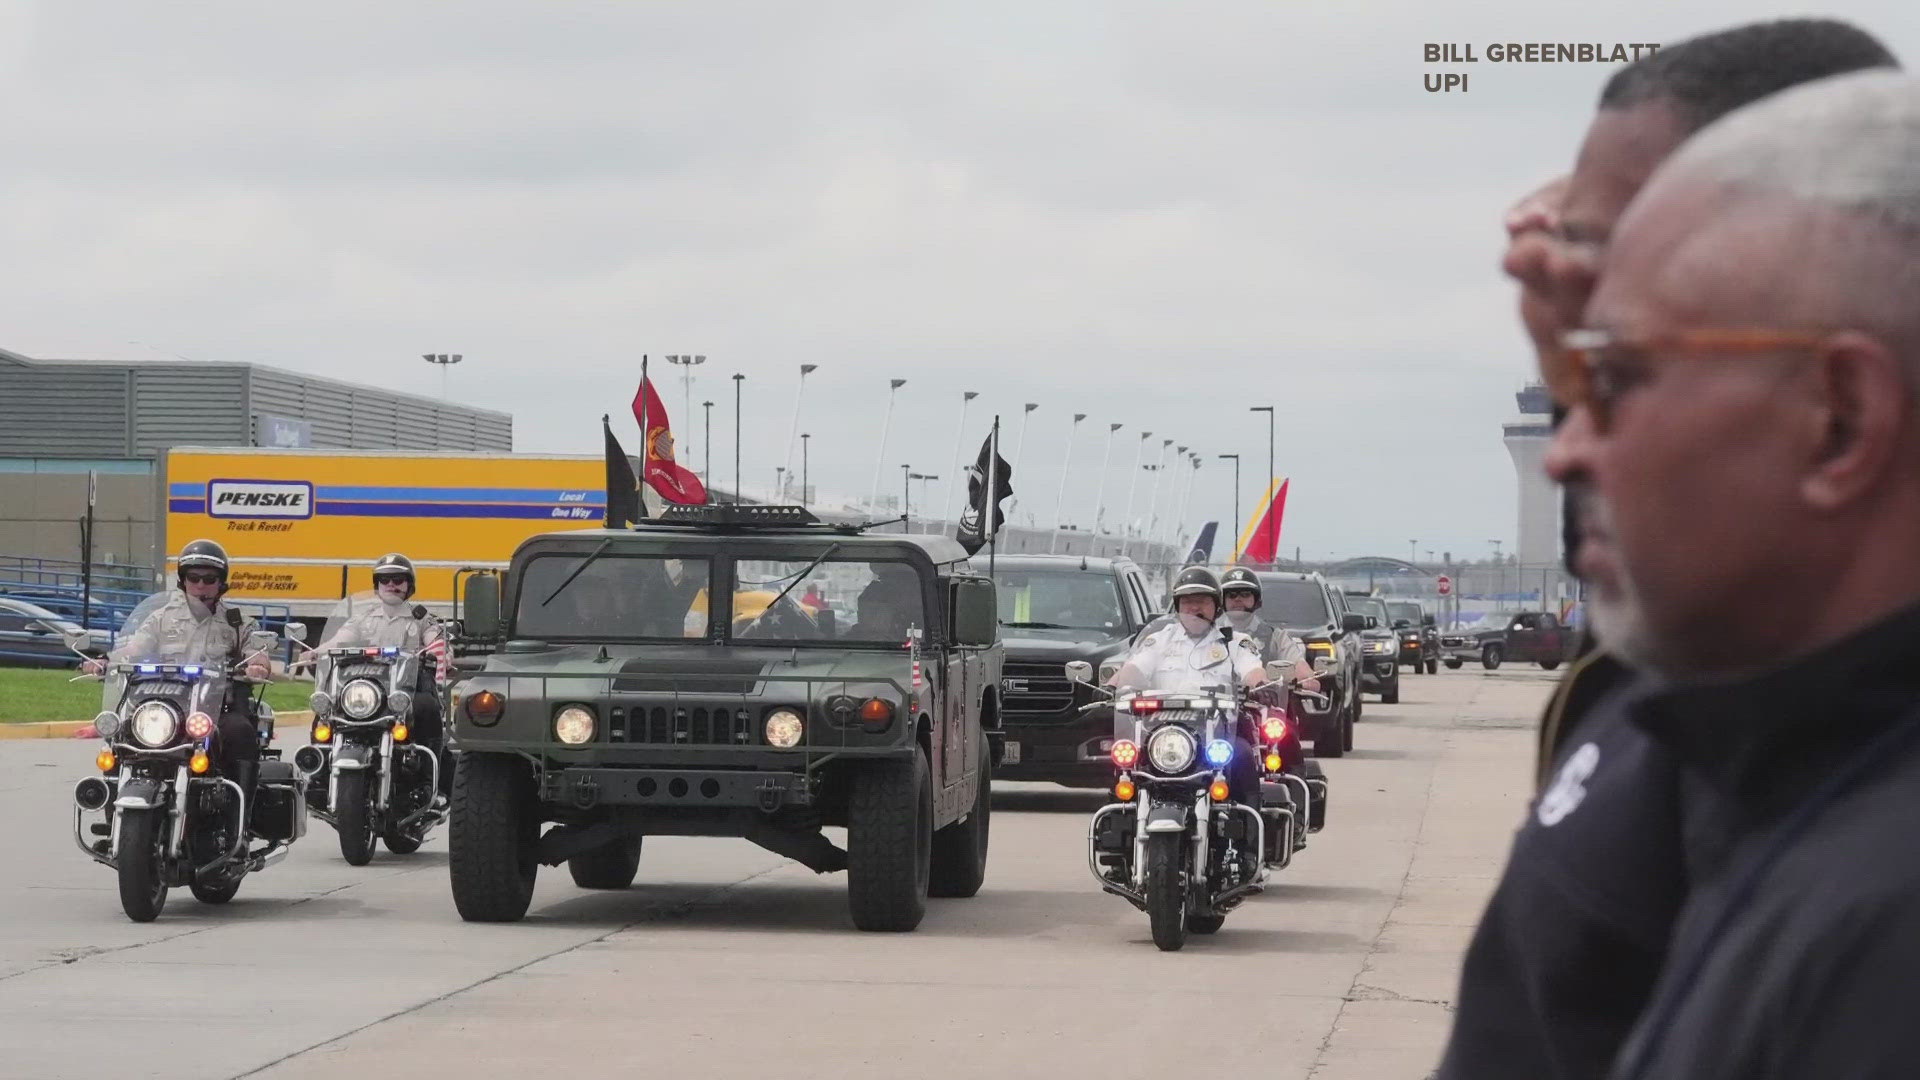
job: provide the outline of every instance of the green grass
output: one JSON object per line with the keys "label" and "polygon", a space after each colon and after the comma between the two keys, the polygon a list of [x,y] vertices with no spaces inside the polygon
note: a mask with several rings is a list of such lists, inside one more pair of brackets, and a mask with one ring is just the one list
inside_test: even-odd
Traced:
{"label": "green grass", "polygon": [[[102,685],[99,680],[67,681],[77,673],[70,669],[0,667],[0,723],[18,722],[90,720],[101,709]],[[312,687],[311,682],[286,682],[269,685],[266,694],[267,703],[279,712],[305,710]]]}

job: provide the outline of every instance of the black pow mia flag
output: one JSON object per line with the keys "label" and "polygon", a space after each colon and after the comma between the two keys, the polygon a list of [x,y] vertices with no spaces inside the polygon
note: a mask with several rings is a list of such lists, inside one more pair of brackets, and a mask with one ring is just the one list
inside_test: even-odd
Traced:
{"label": "black pow mia flag", "polygon": [[646,519],[646,512],[631,462],[610,429],[608,417],[603,414],[603,429],[605,440],[605,489],[606,501],[605,524],[610,529],[625,529],[632,523]]}
{"label": "black pow mia flag", "polygon": [[983,444],[976,462],[968,467],[968,505],[957,526],[956,539],[971,557],[1003,526],[1005,516],[1001,504],[1011,493],[1011,467],[998,453],[998,423]]}

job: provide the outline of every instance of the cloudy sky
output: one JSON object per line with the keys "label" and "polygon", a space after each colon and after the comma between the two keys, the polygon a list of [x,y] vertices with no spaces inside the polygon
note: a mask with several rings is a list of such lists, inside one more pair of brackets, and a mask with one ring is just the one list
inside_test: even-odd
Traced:
{"label": "cloudy sky", "polygon": [[[969,456],[997,411],[1015,458],[1022,404],[1038,402],[1018,464],[1019,517],[1050,521],[1069,451],[1069,417],[1083,411],[1062,520],[1091,519],[1107,425],[1122,422],[1107,483],[1108,518],[1120,515],[1142,430],[1205,453],[1188,518],[1229,516],[1232,452],[1243,453],[1247,505],[1265,468],[1267,426],[1247,405],[1278,406],[1278,471],[1294,481],[1283,543],[1311,557],[1424,549],[1476,556],[1515,534],[1515,477],[1498,433],[1531,366],[1497,262],[1500,213],[1514,197],[1567,165],[1608,66],[1487,63],[1488,41],[1660,42],[1801,6],[1720,2],[1551,5],[1515,0],[1357,3],[815,2],[169,4],[0,1],[0,346],[42,357],[251,361],[437,395],[440,376],[418,354],[461,351],[452,398],[513,413],[519,450],[597,454],[599,413],[625,409],[644,354],[705,353],[693,401],[713,398],[716,459],[732,474],[732,373],[743,373],[746,483],[767,485],[785,457],[800,363],[813,363],[801,426],[812,434],[812,479],[823,490],[864,497],[872,482],[889,377],[904,378],[885,459],[889,492],[903,464],[949,477],[963,390],[980,391],[968,419]],[[1920,56],[1920,14],[1909,4],[1860,0],[1823,9],[1871,28],[1909,61]],[[1423,63],[1427,42],[1473,43],[1476,65]],[[1424,74],[1467,72],[1467,93],[1428,94]],[[673,417],[697,464],[700,431]],[[662,387],[677,415],[683,388]]]}

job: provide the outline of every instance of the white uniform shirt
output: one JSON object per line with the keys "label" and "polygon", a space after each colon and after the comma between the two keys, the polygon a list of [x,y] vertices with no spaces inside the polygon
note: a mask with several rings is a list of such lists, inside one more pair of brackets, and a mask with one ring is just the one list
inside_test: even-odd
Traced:
{"label": "white uniform shirt", "polygon": [[1245,685],[1263,672],[1259,645],[1247,635],[1232,631],[1230,640],[1223,639],[1220,627],[1211,627],[1198,638],[1189,635],[1183,625],[1176,621],[1144,637],[1123,667],[1122,674],[1129,668],[1148,680],[1148,689],[1173,692],[1196,691],[1212,686]]}
{"label": "white uniform shirt", "polygon": [[237,630],[228,620],[228,607],[217,601],[210,607],[181,593],[173,593],[165,604],[150,614],[112,653],[114,661],[192,664],[213,664],[231,661],[238,657],[240,644],[258,625],[249,617],[243,617]]}
{"label": "white uniform shirt", "polygon": [[430,615],[420,618],[413,616],[413,605],[406,603],[389,605],[383,602],[369,605],[357,612],[336,630],[320,649],[368,647],[398,647],[407,651],[416,650],[442,637],[443,631],[440,622]]}

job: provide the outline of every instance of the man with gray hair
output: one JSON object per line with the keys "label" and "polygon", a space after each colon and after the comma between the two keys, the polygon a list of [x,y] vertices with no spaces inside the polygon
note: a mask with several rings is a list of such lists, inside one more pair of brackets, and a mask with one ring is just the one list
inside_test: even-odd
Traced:
{"label": "man with gray hair", "polygon": [[1908,1077],[1920,1075],[1920,1034],[1905,993],[1920,965],[1920,801],[1920,425],[1920,83],[1896,74],[1843,75],[1779,94],[1710,125],[1659,168],[1619,221],[1584,321],[1544,363],[1549,388],[1569,412],[1548,450],[1547,467],[1584,509],[1579,571],[1593,584],[1592,619],[1608,646],[1658,683],[1630,705],[1631,720],[1671,752],[1689,789],[1687,859],[1694,871],[1652,997],[1610,1074],[1615,1077]]}
{"label": "man with gray hair", "polygon": [[[1586,1080],[1603,1076],[1645,1003],[1663,963],[1674,919],[1698,870],[1681,842],[1688,825],[1675,755],[1626,715],[1632,673],[1601,653],[1575,664],[1542,727],[1543,789],[1515,838],[1508,864],[1467,951],[1440,1079],[1516,1077]],[[1833,20],[1797,19],[1751,24],[1674,43],[1609,78],[1572,174],[1532,197],[1509,224],[1512,239],[1505,267],[1522,284],[1521,315],[1545,362],[1556,352],[1560,334],[1579,325],[1601,256],[1622,210],[1660,163],[1692,134],[1730,111],[1784,88],[1841,73],[1896,63],[1883,45],[1861,29]],[[1562,745],[1553,722],[1564,717],[1578,736]]]}

